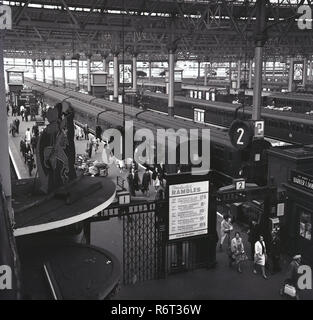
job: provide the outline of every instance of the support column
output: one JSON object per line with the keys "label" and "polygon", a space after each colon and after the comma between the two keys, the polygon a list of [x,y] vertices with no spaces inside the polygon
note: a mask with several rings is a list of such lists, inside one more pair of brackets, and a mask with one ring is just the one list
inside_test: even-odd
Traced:
{"label": "support column", "polygon": [[55,58],[51,58],[51,62],[52,74],[52,85],[55,85],[55,70],[54,66],[55,68],[54,64]]}
{"label": "support column", "polygon": [[308,59],[306,58],[304,58],[303,74],[303,86],[305,87],[307,86],[307,82],[308,76],[307,78],[308,66]]}
{"label": "support column", "polygon": [[45,59],[42,59],[42,63],[43,75],[43,82],[46,83],[46,74],[45,63]]}
{"label": "support column", "polygon": [[103,53],[101,54],[103,65],[103,72],[107,72],[109,75],[108,60],[107,62],[108,55],[107,53]]}
{"label": "support column", "polygon": [[198,81],[200,79],[201,75],[201,63],[202,62],[198,61]]}
{"label": "support column", "polygon": [[86,55],[87,59],[87,90],[88,94],[91,94],[91,57],[92,55],[90,54],[88,54]]}
{"label": "support column", "polygon": [[9,168],[10,168],[9,154],[8,137],[7,113],[6,102],[5,85],[4,70],[3,47],[3,39],[1,36],[0,41],[0,94],[0,106],[1,104],[0,113],[0,124],[1,122],[0,131],[0,145],[1,149],[0,156],[0,178],[4,194],[6,198],[11,219],[12,225],[14,221],[13,212],[11,204],[12,191],[11,190],[11,177]]}
{"label": "support column", "polygon": [[80,89],[80,70],[79,66],[80,60],[79,58],[81,57],[77,56],[76,65],[76,91],[79,91]]}
{"label": "support column", "polygon": [[265,44],[267,40],[267,36],[265,31],[266,29],[266,3],[261,0],[257,0],[256,7],[257,16],[256,23],[255,51],[255,71],[253,97],[253,107],[252,120],[257,121],[261,119],[261,112],[262,90],[262,71],[263,49]]}
{"label": "support column", "polygon": [[133,90],[136,91],[137,91],[137,53],[134,53],[133,56]]}
{"label": "support column", "polygon": [[249,75],[248,84],[248,88],[252,88],[253,87],[252,78],[253,64],[253,60],[252,58],[249,62]]}
{"label": "support column", "polygon": [[237,90],[239,90],[241,85],[241,60],[239,60],[237,64],[238,71],[237,76]]}
{"label": "support column", "polygon": [[175,71],[175,54],[176,48],[175,46],[171,46],[173,47],[169,48],[169,83],[168,102],[168,115],[170,116],[174,116],[174,93],[175,87],[174,89],[175,81],[174,73]]}
{"label": "support column", "polygon": [[113,91],[113,99],[118,102],[119,83],[118,74],[119,74],[118,65],[118,58],[119,52],[114,52],[113,55],[113,67],[114,71],[113,78],[113,82],[114,86]]}
{"label": "support column", "polygon": [[150,59],[149,61],[149,81],[153,80],[152,79],[152,63]]}
{"label": "support column", "polygon": [[282,76],[283,80],[284,80],[287,74],[287,64],[288,63],[284,62],[283,67],[283,74]]}
{"label": "support column", "polygon": [[36,59],[34,59],[32,60],[33,64],[33,68],[34,80],[38,79],[37,78],[36,75]]}
{"label": "support column", "polygon": [[204,70],[204,86],[207,86],[207,79],[208,69],[208,65],[206,62]]}
{"label": "support column", "polygon": [[264,81],[268,80],[267,79],[267,75],[266,77],[267,73],[267,69],[266,66],[267,64],[265,60],[263,63],[263,73]]}
{"label": "support column", "polygon": [[288,87],[288,91],[291,92],[293,91],[293,74],[294,62],[294,58],[292,57],[290,58],[289,69],[289,74]]}
{"label": "support column", "polygon": [[272,72],[273,81],[275,81],[275,77],[276,73],[275,75],[276,67],[276,62],[274,58],[273,63],[273,74]]}
{"label": "support column", "polygon": [[65,89],[66,85],[66,80],[65,65],[65,56],[63,56],[61,57],[62,65],[62,80],[63,86]]}
{"label": "support column", "polygon": [[312,75],[313,69],[313,62],[311,59],[309,66],[309,80],[312,81],[313,79],[313,73]]}

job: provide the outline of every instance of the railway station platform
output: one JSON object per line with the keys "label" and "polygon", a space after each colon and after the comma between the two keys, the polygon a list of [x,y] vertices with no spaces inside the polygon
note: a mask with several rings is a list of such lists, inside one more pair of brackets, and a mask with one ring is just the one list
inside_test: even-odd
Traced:
{"label": "railway station platform", "polygon": [[[130,299],[139,300],[229,300],[286,300],[290,299],[280,295],[280,290],[286,278],[290,257],[282,256],[281,261],[282,272],[273,274],[267,269],[268,280],[263,279],[260,273],[253,275],[253,262],[250,260],[243,264],[243,273],[238,273],[235,266],[230,268],[228,257],[226,253],[226,245],[221,253],[217,248],[217,266],[213,269],[198,269],[193,271],[171,274],[164,279],[142,282],[127,286],[122,286],[121,289],[114,299],[119,300],[126,300]],[[234,224],[234,231],[240,231],[244,242],[245,251],[250,257],[250,246],[247,240],[247,235],[240,226]],[[312,290],[300,291],[300,300],[313,300],[313,295]],[[218,227],[220,224],[221,218],[219,215],[218,220]]]}

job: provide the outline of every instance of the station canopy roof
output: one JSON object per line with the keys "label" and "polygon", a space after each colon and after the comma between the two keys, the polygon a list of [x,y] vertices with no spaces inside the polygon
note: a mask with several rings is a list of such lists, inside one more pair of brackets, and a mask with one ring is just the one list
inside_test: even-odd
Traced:
{"label": "station canopy roof", "polygon": [[[177,46],[177,58],[182,60],[215,61],[220,62],[253,57],[255,33],[255,1],[249,0],[110,0],[25,0],[23,1],[1,1],[5,5],[10,5],[12,9],[13,29],[3,31],[5,56],[41,59],[60,59],[63,55],[66,59],[85,58],[90,54],[94,60],[106,56],[112,56],[112,52],[124,52],[129,56],[135,52],[142,61],[166,61],[169,46],[173,43]],[[312,57],[313,30],[299,30],[297,11],[303,1],[281,0],[271,0],[267,6],[268,28],[268,40],[265,48],[267,57],[275,56],[276,61],[285,61],[286,57],[298,55]]]}

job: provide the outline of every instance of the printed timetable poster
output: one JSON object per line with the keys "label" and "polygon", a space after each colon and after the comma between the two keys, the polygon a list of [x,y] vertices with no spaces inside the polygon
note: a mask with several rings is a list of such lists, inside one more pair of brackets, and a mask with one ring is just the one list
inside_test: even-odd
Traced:
{"label": "printed timetable poster", "polygon": [[200,182],[194,182],[182,184],[172,185],[169,186],[169,240],[172,240],[190,237],[208,234],[208,220],[209,198],[209,181],[202,181]]}

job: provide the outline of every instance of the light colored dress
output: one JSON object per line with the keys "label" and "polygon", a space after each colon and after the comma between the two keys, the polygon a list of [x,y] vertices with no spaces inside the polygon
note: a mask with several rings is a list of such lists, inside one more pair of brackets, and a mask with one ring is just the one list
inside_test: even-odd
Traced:
{"label": "light colored dress", "polygon": [[221,244],[222,246],[224,242],[228,234],[228,236],[230,235],[230,231],[234,229],[233,228],[231,224],[232,223],[230,223],[224,219],[223,219],[221,223]]}
{"label": "light colored dress", "polygon": [[[261,243],[262,242],[258,241],[255,244],[255,248],[254,263],[259,265],[261,266],[265,266],[266,260],[266,248],[265,243],[263,240],[261,245]],[[262,245],[263,244],[264,250],[264,252],[262,246]]]}

